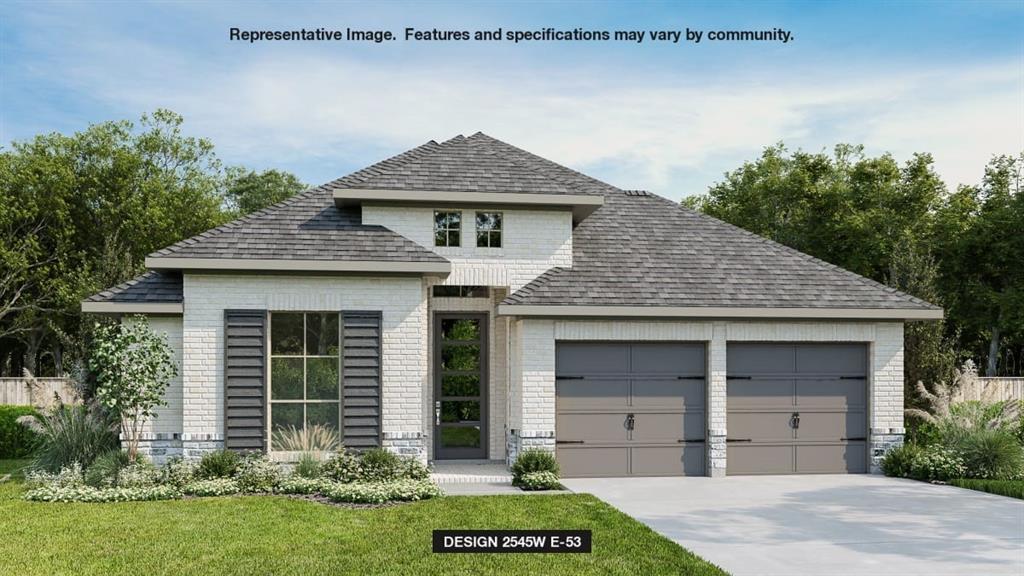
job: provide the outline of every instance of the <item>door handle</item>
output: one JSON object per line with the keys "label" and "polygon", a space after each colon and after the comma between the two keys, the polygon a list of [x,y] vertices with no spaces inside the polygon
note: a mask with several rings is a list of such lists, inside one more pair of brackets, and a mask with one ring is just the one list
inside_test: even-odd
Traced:
{"label": "door handle", "polygon": [[435,417],[436,425],[441,425],[441,401],[435,401]]}
{"label": "door handle", "polygon": [[792,429],[798,430],[800,423],[800,416],[799,412],[794,412],[791,416],[790,424]]}
{"label": "door handle", "polygon": [[627,414],[626,423],[626,430],[633,431],[635,427],[635,418],[634,414],[630,413],[631,414]]}

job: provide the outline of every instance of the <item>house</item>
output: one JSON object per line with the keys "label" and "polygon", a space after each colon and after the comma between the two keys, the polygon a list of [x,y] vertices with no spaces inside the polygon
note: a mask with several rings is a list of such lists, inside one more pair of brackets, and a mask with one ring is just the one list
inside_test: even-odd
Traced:
{"label": "house", "polygon": [[555,451],[565,476],[700,475],[875,471],[886,448],[903,440],[903,322],[942,318],[940,308],[646,192],[620,189],[480,133],[426,144],[149,255],[146,274],[84,300],[82,311],[118,315],[143,314],[170,338],[181,369],[157,418],[149,427],[143,449],[159,460],[178,453],[191,458],[218,447],[275,452],[274,430],[318,424],[338,428],[349,448],[381,447],[424,460],[511,460],[530,446]]}

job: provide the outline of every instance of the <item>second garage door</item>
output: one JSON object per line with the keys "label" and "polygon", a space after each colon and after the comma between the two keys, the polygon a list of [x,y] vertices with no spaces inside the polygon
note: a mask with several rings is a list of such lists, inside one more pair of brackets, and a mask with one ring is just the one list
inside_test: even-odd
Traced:
{"label": "second garage door", "polygon": [[677,343],[577,343],[559,342],[556,348],[556,454],[564,477],[704,475],[705,385],[705,347],[701,344]]}
{"label": "second garage door", "polygon": [[727,474],[856,473],[865,472],[867,467],[867,347],[862,344],[744,344],[728,344],[727,355],[728,408]]}

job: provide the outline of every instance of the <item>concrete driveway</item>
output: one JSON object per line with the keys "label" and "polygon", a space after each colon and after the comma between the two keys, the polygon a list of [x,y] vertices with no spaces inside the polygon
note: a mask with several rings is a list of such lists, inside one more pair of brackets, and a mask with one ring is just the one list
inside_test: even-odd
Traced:
{"label": "concrete driveway", "polygon": [[758,574],[811,575],[951,574],[976,576],[1001,574],[1024,575],[1024,501],[951,487],[870,475],[812,475],[804,476],[753,476],[718,479],[694,478],[563,479],[563,483],[573,491],[591,493],[736,576]]}

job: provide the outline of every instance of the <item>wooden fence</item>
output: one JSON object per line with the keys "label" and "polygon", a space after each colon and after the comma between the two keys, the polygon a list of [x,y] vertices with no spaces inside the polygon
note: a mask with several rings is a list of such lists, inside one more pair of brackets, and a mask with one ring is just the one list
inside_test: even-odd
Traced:
{"label": "wooden fence", "polygon": [[[0,404],[13,405],[32,405],[31,397],[26,378],[8,378],[0,378]],[[72,381],[67,378],[35,378],[43,386],[41,391],[46,398],[52,398],[54,394],[58,395],[64,403],[75,402],[76,396]]]}
{"label": "wooden fence", "polygon": [[992,402],[1015,399],[1024,401],[1024,377],[1015,378],[1005,377],[981,377],[960,387],[954,394],[954,400],[959,402],[977,400]]}

